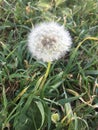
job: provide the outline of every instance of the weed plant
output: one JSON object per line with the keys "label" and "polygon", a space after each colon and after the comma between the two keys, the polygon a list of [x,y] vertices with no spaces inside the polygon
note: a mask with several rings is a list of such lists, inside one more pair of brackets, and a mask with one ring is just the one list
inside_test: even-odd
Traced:
{"label": "weed plant", "polygon": [[[98,130],[98,0],[28,0],[0,0],[0,130],[65,130]],[[35,24],[45,21],[55,21],[66,27],[69,31],[73,39],[73,45],[69,53],[59,60],[52,63],[48,76],[45,82],[43,87],[39,88],[47,68],[47,63],[40,62],[31,57],[27,47],[27,37],[30,30]]]}

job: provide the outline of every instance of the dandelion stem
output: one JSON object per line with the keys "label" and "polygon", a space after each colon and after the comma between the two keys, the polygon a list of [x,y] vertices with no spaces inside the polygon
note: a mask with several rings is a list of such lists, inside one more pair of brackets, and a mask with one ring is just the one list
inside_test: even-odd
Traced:
{"label": "dandelion stem", "polygon": [[48,62],[48,66],[45,74],[42,81],[41,86],[40,84],[40,88],[41,90],[48,76],[50,70],[51,64],[51,62]]}
{"label": "dandelion stem", "polygon": [[48,76],[51,65],[51,62],[48,62],[48,66],[45,74],[45,78],[47,78],[47,76]]}

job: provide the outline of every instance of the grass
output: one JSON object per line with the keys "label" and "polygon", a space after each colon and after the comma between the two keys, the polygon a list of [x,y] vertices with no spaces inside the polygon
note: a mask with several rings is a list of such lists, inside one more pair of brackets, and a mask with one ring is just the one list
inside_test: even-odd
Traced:
{"label": "grass", "polygon": [[[98,0],[70,0],[28,0],[10,0],[0,0],[0,130],[65,130],[98,130]],[[37,23],[45,21],[51,21],[53,20],[65,26],[69,30],[71,35],[73,38],[73,46],[70,52],[63,58],[51,64],[50,71],[46,73],[47,66],[50,67],[45,63],[39,62],[31,58],[27,48],[27,36],[32,26],[33,26]],[[43,82],[43,76],[46,76],[44,80]]]}

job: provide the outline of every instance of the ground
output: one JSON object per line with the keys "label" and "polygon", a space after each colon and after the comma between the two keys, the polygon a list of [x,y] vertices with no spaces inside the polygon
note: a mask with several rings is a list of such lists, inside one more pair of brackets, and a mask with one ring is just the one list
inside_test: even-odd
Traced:
{"label": "ground", "polygon": [[[32,0],[0,0],[0,129],[3,130],[9,129],[7,130],[98,130],[98,64],[98,0]],[[46,21],[53,21],[57,22],[65,27],[70,33],[72,37],[73,45],[69,53],[68,53],[62,58],[56,61],[51,64],[50,69],[47,74],[46,74],[47,66],[49,69],[49,64],[37,61],[36,59],[32,58],[28,50],[27,45],[27,38],[31,28],[32,28],[37,24]],[[46,76],[45,81],[43,81],[43,77]]]}

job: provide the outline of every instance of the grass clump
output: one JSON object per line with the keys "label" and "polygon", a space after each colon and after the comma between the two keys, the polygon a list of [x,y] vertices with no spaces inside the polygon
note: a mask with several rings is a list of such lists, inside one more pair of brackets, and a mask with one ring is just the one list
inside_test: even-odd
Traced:
{"label": "grass clump", "polygon": [[[98,0],[87,0],[83,1],[75,0],[70,1],[66,0],[45,0],[30,0],[28,3],[28,0],[1,0],[0,3],[0,129],[3,130],[7,129],[10,130],[75,130],[98,130],[98,113],[97,115],[98,107],[98,44],[98,9]],[[71,34],[73,38],[73,46],[70,52],[63,58],[57,61],[52,64],[46,80],[44,83],[44,87],[40,88],[40,84],[42,84],[43,79],[47,66],[45,63],[36,61],[32,59],[27,49],[27,34],[29,33],[31,26],[33,26],[37,23],[45,21],[50,21],[53,20],[58,22],[67,27]]]}

